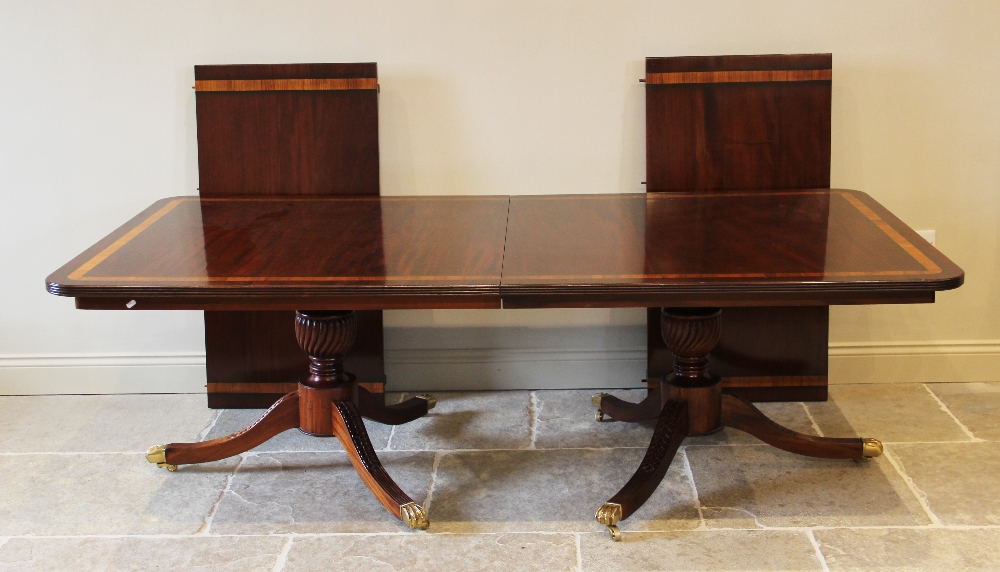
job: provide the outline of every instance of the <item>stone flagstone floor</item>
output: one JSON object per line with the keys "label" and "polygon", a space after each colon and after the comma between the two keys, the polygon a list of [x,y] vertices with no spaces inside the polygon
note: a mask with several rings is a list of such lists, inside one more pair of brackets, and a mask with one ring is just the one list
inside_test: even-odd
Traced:
{"label": "stone flagstone floor", "polygon": [[[761,408],[779,422],[805,433],[832,436],[873,436],[884,440],[887,454],[869,463],[809,459],[772,449],[735,430],[686,440],[659,490],[637,514],[622,523],[624,543],[613,543],[593,518],[594,511],[626,481],[643,456],[652,425],[595,422],[589,391],[440,393],[438,405],[427,418],[394,428],[368,422],[369,433],[387,469],[405,491],[428,509],[431,525],[427,532],[412,532],[385,512],[364,488],[335,439],[310,437],[293,430],[244,455],[208,465],[184,466],[173,474],[147,463],[142,454],[150,444],[214,438],[240,429],[259,416],[260,410],[207,410],[202,395],[136,395],[0,397],[0,570],[275,570],[631,571],[636,570],[1000,570],[1000,383],[833,386],[830,402],[762,404]],[[618,391],[616,395],[638,401],[641,391]]]}

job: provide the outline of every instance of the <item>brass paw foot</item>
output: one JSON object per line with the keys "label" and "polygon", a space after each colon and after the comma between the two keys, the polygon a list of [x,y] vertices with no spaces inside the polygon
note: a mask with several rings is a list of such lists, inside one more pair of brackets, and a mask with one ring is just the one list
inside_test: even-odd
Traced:
{"label": "brass paw foot", "polygon": [[426,513],[422,507],[413,502],[411,502],[400,506],[400,519],[406,523],[412,529],[426,530],[429,526],[429,522],[427,518]]}
{"label": "brass paw foot", "polygon": [[872,438],[863,438],[863,457],[867,459],[878,457],[882,455],[883,451],[883,445],[879,440]]}
{"label": "brass paw foot", "polygon": [[597,422],[614,421],[614,419],[605,417],[605,414],[601,408],[601,404],[602,398],[609,394],[603,393],[597,393],[592,396],[591,400],[593,405],[598,408],[595,414],[595,419]]}
{"label": "brass paw foot", "polygon": [[606,526],[612,539],[617,542],[621,542],[622,538],[620,530],[617,525],[621,518],[622,512],[622,508],[620,504],[616,503],[606,503],[597,510],[595,517],[598,522]]}
{"label": "brass paw foot", "polygon": [[428,411],[434,408],[437,402],[435,397],[431,394],[422,394],[414,396],[419,399],[425,400],[427,403],[427,409]]}
{"label": "brass paw foot", "polygon": [[154,463],[161,468],[166,468],[171,472],[176,471],[177,465],[167,463],[166,460],[165,445],[157,445],[149,448],[146,454],[146,458],[150,463]]}

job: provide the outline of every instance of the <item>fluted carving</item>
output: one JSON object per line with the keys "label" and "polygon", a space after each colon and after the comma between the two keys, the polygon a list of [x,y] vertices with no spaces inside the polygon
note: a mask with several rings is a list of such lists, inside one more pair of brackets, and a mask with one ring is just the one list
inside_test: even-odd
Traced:
{"label": "fluted carving", "polygon": [[295,335],[300,346],[310,357],[310,375],[304,384],[314,387],[328,387],[351,381],[354,377],[344,371],[343,356],[353,345],[356,338],[357,324],[355,311],[297,311],[295,322]]}
{"label": "fluted carving", "polygon": [[666,345],[675,355],[674,371],[675,381],[680,385],[685,385],[685,381],[691,384],[699,384],[698,380],[708,381],[708,355],[718,342],[721,331],[721,310],[717,308],[663,308],[661,312],[661,334]]}

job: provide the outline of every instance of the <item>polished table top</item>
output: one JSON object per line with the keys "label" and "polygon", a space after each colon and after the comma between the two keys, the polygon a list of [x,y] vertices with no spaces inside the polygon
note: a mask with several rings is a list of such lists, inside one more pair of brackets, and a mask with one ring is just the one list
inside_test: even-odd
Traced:
{"label": "polished table top", "polygon": [[179,197],[158,202],[47,278],[48,290],[56,295],[75,296],[79,307],[111,309],[299,309],[551,307],[897,303],[934,301],[934,292],[960,286],[964,272],[865,193],[846,190],[807,190],[740,193],[666,193],[591,195],[206,199]]}

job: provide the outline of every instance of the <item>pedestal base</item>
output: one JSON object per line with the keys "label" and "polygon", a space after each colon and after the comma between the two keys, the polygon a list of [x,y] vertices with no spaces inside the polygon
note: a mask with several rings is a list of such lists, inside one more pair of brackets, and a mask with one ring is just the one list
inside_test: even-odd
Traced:
{"label": "pedestal base", "polygon": [[315,436],[335,436],[343,446],[359,476],[378,501],[392,514],[414,529],[426,529],[429,524],[425,511],[394,482],[379,461],[366,430],[362,417],[389,424],[403,424],[425,415],[436,403],[433,397],[428,395],[412,398],[398,405],[386,406],[381,395],[372,394],[358,385],[353,376],[343,370],[343,356],[353,344],[356,328],[354,312],[301,312],[296,313],[296,335],[300,345],[310,358],[310,375],[300,383],[297,390],[282,397],[253,425],[235,434],[199,443],[175,443],[152,447],[147,454],[147,460],[172,471],[178,466],[215,461],[242,453],[263,443],[281,432],[295,428]]}
{"label": "pedestal base", "polygon": [[701,435],[715,432],[727,426],[742,430],[775,447],[806,456],[835,459],[862,459],[880,456],[883,447],[878,440],[869,438],[829,438],[806,435],[784,428],[768,418],[749,402],[735,396],[723,394],[720,380],[708,373],[708,356],[720,336],[721,310],[696,308],[664,309],[661,313],[661,333],[666,344],[676,355],[674,370],[656,387],[650,387],[648,397],[635,405],[605,394],[594,395],[593,402],[598,408],[597,419],[603,421],[607,417],[622,421],[640,421],[654,418],[658,421],[645,456],[635,474],[618,493],[597,510],[596,519],[607,527],[614,540],[622,540],[618,522],[627,518],[643,505],[662,480],[683,439],[688,435]]}

